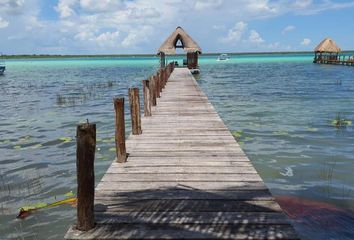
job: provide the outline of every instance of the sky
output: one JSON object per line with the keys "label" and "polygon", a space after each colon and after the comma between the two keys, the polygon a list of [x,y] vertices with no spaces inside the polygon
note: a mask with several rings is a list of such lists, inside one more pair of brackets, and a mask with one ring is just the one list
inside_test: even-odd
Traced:
{"label": "sky", "polygon": [[179,26],[185,29],[200,46],[204,52],[267,52],[290,51],[312,51],[317,44],[326,37],[331,37],[344,50],[354,50],[354,1],[316,0],[0,0],[0,51],[4,54],[154,54],[164,40]]}

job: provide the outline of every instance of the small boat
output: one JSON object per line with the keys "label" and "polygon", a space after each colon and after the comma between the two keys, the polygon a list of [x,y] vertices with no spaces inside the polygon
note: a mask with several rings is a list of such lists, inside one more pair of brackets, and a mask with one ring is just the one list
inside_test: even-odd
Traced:
{"label": "small boat", "polygon": [[0,60],[0,75],[3,75],[6,68],[5,63],[5,61],[1,59]]}
{"label": "small boat", "polygon": [[219,55],[219,56],[217,60],[218,61],[225,61],[230,59],[228,55],[226,54],[223,54]]}

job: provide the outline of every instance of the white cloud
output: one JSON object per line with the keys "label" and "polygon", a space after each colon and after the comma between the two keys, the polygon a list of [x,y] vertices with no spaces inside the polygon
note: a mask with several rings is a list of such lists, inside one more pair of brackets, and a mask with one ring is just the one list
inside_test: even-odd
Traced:
{"label": "white cloud", "polygon": [[11,15],[15,15],[23,13],[24,9],[24,0],[0,0],[0,12],[2,12]]}
{"label": "white cloud", "polygon": [[304,38],[300,44],[306,46],[310,44],[311,42],[312,41],[308,38]]}
{"label": "white cloud", "polygon": [[292,5],[299,8],[305,8],[310,6],[311,4],[312,6],[313,1],[311,0],[296,0],[294,4]]}
{"label": "white cloud", "polygon": [[97,43],[101,46],[109,46],[114,47],[115,43],[117,46],[118,44],[119,31],[114,31],[116,32],[106,32],[99,35],[96,39]]}
{"label": "white cloud", "polygon": [[135,47],[138,43],[142,43],[148,41],[153,32],[153,28],[150,26],[143,26],[143,27],[135,29],[132,29],[124,39],[122,42],[122,46],[126,48],[131,47]]}
{"label": "white cloud", "polygon": [[58,4],[55,8],[55,10],[59,13],[61,18],[67,18],[72,16],[75,15],[75,12],[73,8],[76,3],[77,5],[77,0],[59,0]]}
{"label": "white cloud", "polygon": [[200,10],[211,9],[217,8],[221,6],[223,2],[222,0],[197,0],[194,6],[196,10]]}
{"label": "white cloud", "polygon": [[242,21],[238,22],[237,22],[233,28],[229,29],[228,34],[226,37],[219,39],[222,41],[220,42],[229,43],[237,43],[241,38],[244,32],[247,28],[247,26],[248,24]]}
{"label": "white cloud", "polygon": [[274,5],[270,4],[268,0],[252,0],[254,1],[249,1],[247,5],[246,5],[248,10],[249,10],[252,12],[263,13],[261,14],[267,13],[271,13],[275,14],[279,11],[278,10],[275,4]]}
{"label": "white cloud", "polygon": [[252,30],[250,31],[249,40],[252,44],[253,43],[259,44],[264,42],[264,40],[263,40],[258,32],[254,30]]}
{"label": "white cloud", "polygon": [[5,20],[1,17],[0,18],[0,29],[8,27],[9,23],[9,22]]}
{"label": "white cloud", "polygon": [[282,33],[283,35],[291,31],[295,30],[296,27],[292,25],[289,25],[285,27],[282,31]]}
{"label": "white cloud", "polygon": [[121,8],[124,6],[123,2],[115,0],[80,0],[80,4],[81,8],[88,11],[97,12],[108,12],[115,11],[119,8]]}

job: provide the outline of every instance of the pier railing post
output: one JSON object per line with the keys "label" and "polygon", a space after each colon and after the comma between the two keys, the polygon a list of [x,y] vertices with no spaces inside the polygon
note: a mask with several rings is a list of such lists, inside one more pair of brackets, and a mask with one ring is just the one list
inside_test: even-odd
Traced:
{"label": "pier railing post", "polygon": [[156,94],[157,96],[156,91],[156,80],[155,76],[151,76],[150,79],[150,85],[149,83],[150,89],[151,105],[154,106],[156,106]]}
{"label": "pier railing post", "polygon": [[144,101],[144,116],[151,116],[151,104],[150,87],[150,81],[148,80],[143,80],[142,83],[143,87]]}
{"label": "pier railing post", "polygon": [[124,105],[124,98],[116,98],[112,101],[114,102],[115,114],[115,136],[116,154],[117,162],[122,163],[126,162],[127,158],[126,148],[125,139],[125,126]]}
{"label": "pier railing post", "polygon": [[161,70],[157,71],[156,76],[156,88],[157,98],[160,98],[160,94],[161,90],[160,92],[161,86],[161,71],[159,71]]}
{"label": "pier railing post", "polygon": [[162,88],[166,88],[165,87],[167,80],[167,67],[165,67],[162,72],[163,74],[163,84]]}
{"label": "pier railing post", "polygon": [[141,126],[140,106],[139,93],[139,89],[137,88],[129,88],[129,94],[130,110],[131,114],[132,130],[132,134],[135,135],[139,135],[142,133]]}
{"label": "pier railing post", "polygon": [[94,162],[96,146],[96,124],[85,123],[77,126],[77,153],[76,151],[77,158],[76,162],[77,168],[77,181],[78,185],[77,194],[77,229],[81,231],[87,231],[93,228],[95,224],[94,221],[94,189],[95,185],[94,170]]}

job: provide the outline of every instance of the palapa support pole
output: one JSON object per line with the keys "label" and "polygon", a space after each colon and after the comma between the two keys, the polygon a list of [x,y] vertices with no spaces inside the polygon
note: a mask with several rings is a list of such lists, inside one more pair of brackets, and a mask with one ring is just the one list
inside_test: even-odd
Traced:
{"label": "palapa support pole", "polygon": [[137,88],[129,88],[129,94],[130,110],[131,114],[132,130],[132,134],[135,135],[139,135],[142,133],[141,126],[140,106],[139,93],[139,89]]}
{"label": "palapa support pole", "polygon": [[88,123],[82,124],[77,125],[77,150],[76,154],[77,160],[76,159],[77,171],[77,181],[78,185],[77,190],[77,224],[76,228],[81,231],[87,231],[94,228],[94,189],[95,185],[94,170],[94,162],[96,146],[96,124],[92,124]]}
{"label": "palapa support pole", "polygon": [[151,76],[150,79],[150,85],[149,83],[150,90],[151,104],[152,106],[156,106],[157,105],[156,96],[157,98],[156,87],[156,80],[155,76]]}
{"label": "palapa support pole", "polygon": [[143,80],[142,83],[143,87],[144,101],[144,116],[151,116],[151,104],[150,87],[150,81],[148,80]]}
{"label": "palapa support pole", "polygon": [[115,136],[116,154],[117,162],[119,163],[123,163],[127,161],[126,145],[125,140],[125,126],[124,105],[124,98],[116,98],[112,101],[114,102],[115,114]]}

